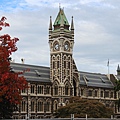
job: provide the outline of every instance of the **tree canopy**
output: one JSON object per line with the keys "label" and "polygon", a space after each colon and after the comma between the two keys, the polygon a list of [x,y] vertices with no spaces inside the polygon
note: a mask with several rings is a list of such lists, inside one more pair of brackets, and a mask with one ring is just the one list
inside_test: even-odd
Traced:
{"label": "tree canopy", "polygon": [[67,106],[63,106],[59,108],[59,109],[55,111],[54,115],[56,118],[60,118],[60,117],[64,118],[68,117],[66,118],[70,118],[70,115],[73,114],[75,114],[73,115],[77,118],[84,118],[86,117],[86,113],[88,117],[91,118],[110,118],[111,115],[113,115],[113,110],[110,108],[108,108],[104,105],[98,101],[96,100],[82,99],[78,97],[72,97],[71,99],[70,97],[70,102]]}

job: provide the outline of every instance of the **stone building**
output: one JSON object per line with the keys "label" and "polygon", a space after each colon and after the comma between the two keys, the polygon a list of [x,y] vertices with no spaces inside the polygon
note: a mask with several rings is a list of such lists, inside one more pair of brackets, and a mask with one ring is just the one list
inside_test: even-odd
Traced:
{"label": "stone building", "polygon": [[[11,62],[11,66],[14,71],[17,72],[25,70],[25,69],[29,67],[30,71],[23,74],[28,82],[29,88],[28,90],[21,91],[22,99],[21,105],[17,106],[19,107],[18,111],[14,112],[14,118],[17,119],[23,119],[27,117],[25,116],[29,116],[31,119],[44,118],[48,118],[52,117],[52,113],[61,106],[66,106],[69,102],[69,98],[73,96],[78,96],[84,98],[92,99],[96,99],[104,104],[109,107],[115,108],[115,101],[118,97],[118,94],[116,99],[114,89],[116,79],[120,79],[120,69],[118,65],[118,75],[108,75],[95,73],[91,73],[80,71],[78,70],[73,57],[74,35],[74,27],[73,16],[71,21],[71,25],[69,24],[67,19],[64,13],[64,10],[60,8],[59,12],[53,25],[52,22],[52,18],[50,17],[49,31],[49,35],[50,57],[50,67],[31,65],[26,64],[14,63]],[[118,108],[116,112],[117,114],[118,112]]]}

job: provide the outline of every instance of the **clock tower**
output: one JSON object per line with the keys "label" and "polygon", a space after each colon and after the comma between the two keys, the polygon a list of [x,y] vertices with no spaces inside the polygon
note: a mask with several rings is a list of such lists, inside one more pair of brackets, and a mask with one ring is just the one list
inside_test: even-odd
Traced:
{"label": "clock tower", "polygon": [[71,22],[71,26],[70,26],[66,17],[64,13],[64,10],[60,8],[59,11],[59,12],[53,25],[52,24],[52,19],[50,15],[49,35],[50,56],[50,79],[52,83],[52,94],[54,99],[53,101],[54,109],[57,109],[58,106],[67,104],[69,102],[68,98],[72,96],[78,96],[79,76],[73,57],[73,53],[74,37],[74,31],[73,16]]}

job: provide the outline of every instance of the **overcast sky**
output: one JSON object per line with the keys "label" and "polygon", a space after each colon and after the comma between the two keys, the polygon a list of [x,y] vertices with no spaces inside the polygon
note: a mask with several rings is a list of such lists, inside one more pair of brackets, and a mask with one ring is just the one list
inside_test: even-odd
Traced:
{"label": "overcast sky", "polygon": [[116,74],[116,70],[119,63],[120,65],[120,0],[62,0],[0,0],[0,16],[6,16],[7,20],[10,24],[10,28],[4,28],[0,34],[9,34],[13,37],[17,37],[20,39],[17,45],[18,49],[17,52],[13,53],[12,57],[17,63],[21,63],[21,58],[25,59],[25,63],[28,64],[44,66],[50,66],[50,51],[48,41],[48,37],[49,17],[52,16],[52,21],[54,22],[59,10],[59,2],[62,9],[64,6],[64,11],[68,21],[71,23],[71,17],[74,16],[75,37],[75,41],[73,53],[73,56],[76,63],[79,71],[93,72],[99,73],[103,73],[107,74],[108,70],[107,63],[109,58],[109,67],[110,73]]}

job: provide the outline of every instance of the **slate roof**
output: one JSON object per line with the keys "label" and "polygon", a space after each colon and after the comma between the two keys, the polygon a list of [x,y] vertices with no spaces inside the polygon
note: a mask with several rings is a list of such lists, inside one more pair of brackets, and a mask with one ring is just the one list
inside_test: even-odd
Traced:
{"label": "slate roof", "polygon": [[120,75],[115,75],[117,78],[117,80],[120,80]]}
{"label": "slate roof", "polygon": [[114,86],[112,82],[108,79],[107,75],[103,74],[99,74],[98,72],[98,74],[96,73],[82,72],[80,70],[79,74],[80,72],[80,85],[84,85],[90,87],[95,87],[106,88],[110,89],[115,87]]}
{"label": "slate roof", "polygon": [[30,69],[30,71],[24,73],[24,77],[25,77],[27,81],[32,81],[35,82],[33,81],[38,82],[44,82],[48,83],[46,82],[50,83],[51,82],[50,79],[50,68],[48,67],[39,66],[33,65],[24,64],[16,63],[11,63],[10,65],[13,71],[18,72],[20,72],[26,70],[26,69]]}
{"label": "slate roof", "polygon": [[[38,82],[42,82],[51,83],[50,78],[50,68],[48,67],[33,65],[24,64],[16,63],[11,63],[11,66],[15,72],[19,72],[24,70],[26,69],[30,69],[30,71],[25,73],[24,75],[27,80],[28,81],[35,82],[33,81]],[[114,86],[112,82],[108,79],[107,75],[103,74],[92,73],[79,71],[80,75],[80,85],[82,85],[90,87],[97,87],[106,88],[110,89],[115,87]],[[119,77],[120,79],[120,76],[116,76]]]}

